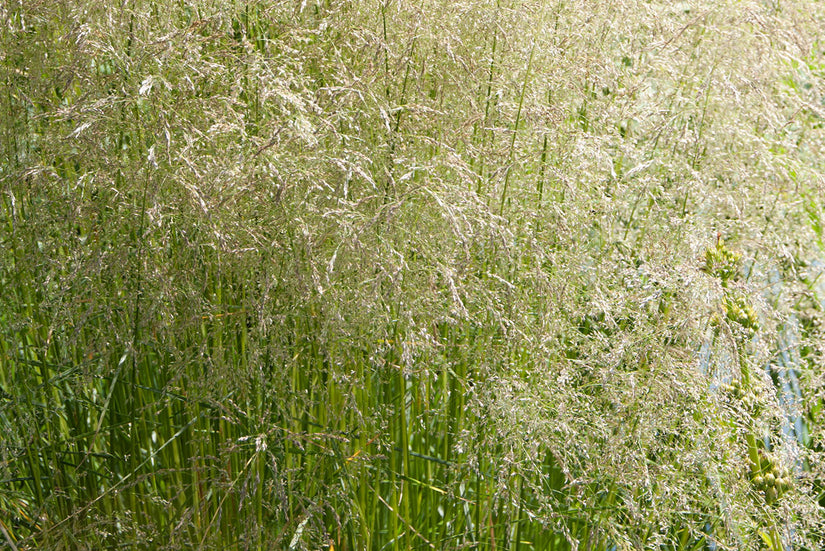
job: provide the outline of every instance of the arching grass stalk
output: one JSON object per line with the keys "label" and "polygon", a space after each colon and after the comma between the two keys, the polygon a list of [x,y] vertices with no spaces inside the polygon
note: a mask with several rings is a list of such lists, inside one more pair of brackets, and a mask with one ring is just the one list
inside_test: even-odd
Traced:
{"label": "arching grass stalk", "polygon": [[512,171],[515,155],[515,143],[518,131],[519,123],[525,95],[530,75],[535,48],[535,41],[533,41],[531,48],[524,79],[522,85],[515,121],[512,133],[510,148],[509,147],[508,165],[505,171],[505,175],[499,211],[499,215],[503,215],[504,206],[506,198],[510,175]]}
{"label": "arching grass stalk", "polygon": [[[489,117],[492,100],[492,86],[495,70],[495,65],[498,42],[498,18],[501,7],[500,0],[498,0],[496,4],[495,18],[493,24],[493,32],[489,66],[485,96],[485,111],[483,120],[481,124],[481,145],[484,145],[486,132],[486,128],[489,123]],[[476,193],[480,195],[482,191],[482,184],[484,177],[484,159],[482,157],[479,163],[478,170],[478,181]]]}

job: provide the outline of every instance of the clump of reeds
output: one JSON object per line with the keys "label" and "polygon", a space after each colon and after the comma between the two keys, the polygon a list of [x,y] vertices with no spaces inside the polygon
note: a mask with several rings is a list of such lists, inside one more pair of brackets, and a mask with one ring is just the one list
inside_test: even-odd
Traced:
{"label": "clump of reeds", "polygon": [[822,50],[816,39],[823,8],[813,1],[784,6],[753,2],[361,2],[138,0],[124,3],[68,1],[1,5],[0,182],[0,542],[11,548],[292,549],[592,549],[813,548],[821,546],[821,254]]}

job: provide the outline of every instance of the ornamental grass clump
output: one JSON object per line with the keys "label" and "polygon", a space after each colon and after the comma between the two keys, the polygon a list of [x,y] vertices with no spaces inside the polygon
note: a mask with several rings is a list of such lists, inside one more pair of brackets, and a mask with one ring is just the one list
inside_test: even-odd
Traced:
{"label": "ornamental grass clump", "polygon": [[823,378],[822,101],[823,92],[822,3],[706,2],[459,2],[213,0],[59,0],[0,4],[0,290],[0,543],[15,549],[91,549],[125,547],[164,549],[819,549],[823,543]]}

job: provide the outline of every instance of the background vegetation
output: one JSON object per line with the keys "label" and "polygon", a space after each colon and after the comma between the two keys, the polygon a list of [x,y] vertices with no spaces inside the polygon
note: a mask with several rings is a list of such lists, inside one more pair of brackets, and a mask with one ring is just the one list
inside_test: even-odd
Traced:
{"label": "background vegetation", "polygon": [[811,1],[623,1],[189,0],[6,0],[0,3],[0,291],[0,547],[15,549],[772,549],[822,548],[823,412],[823,123],[825,115],[825,4]]}

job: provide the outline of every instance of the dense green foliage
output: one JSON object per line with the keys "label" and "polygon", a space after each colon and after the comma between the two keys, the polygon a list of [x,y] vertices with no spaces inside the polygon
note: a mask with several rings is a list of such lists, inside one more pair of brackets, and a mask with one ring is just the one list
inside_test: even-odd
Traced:
{"label": "dense green foliage", "polygon": [[825,132],[825,6],[817,2],[627,0],[622,2],[329,0],[3,0],[0,14],[0,548],[18,549],[653,549],[818,549],[822,547],[823,409],[823,151]]}

